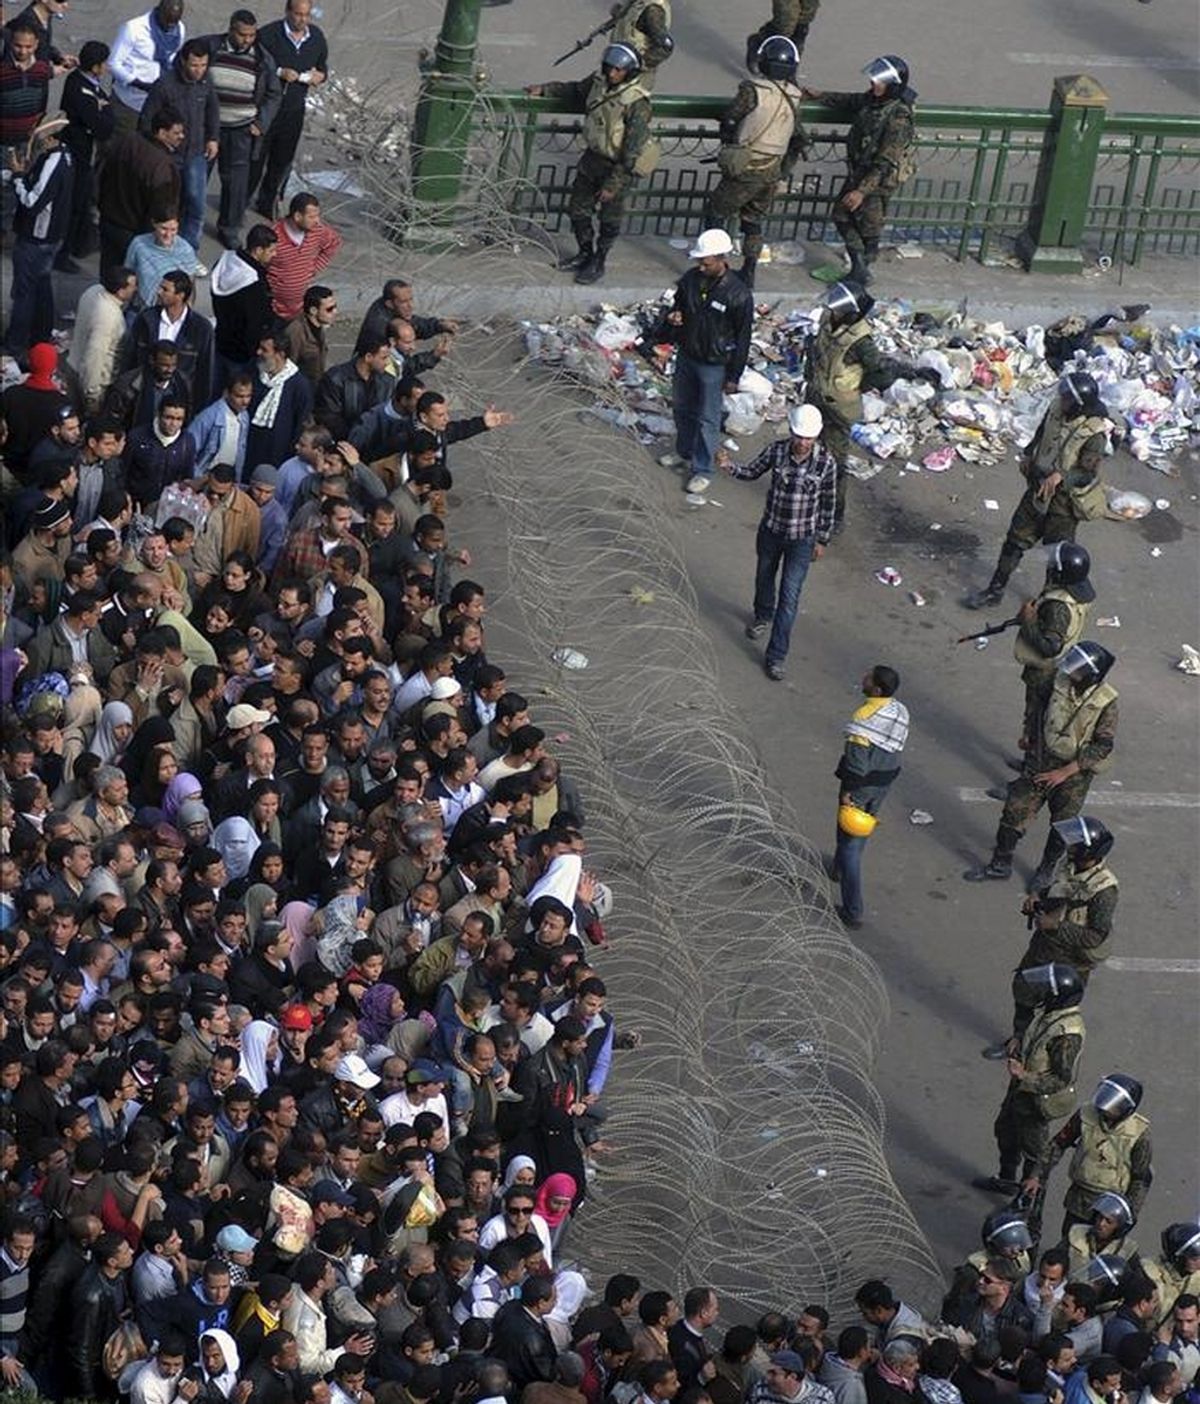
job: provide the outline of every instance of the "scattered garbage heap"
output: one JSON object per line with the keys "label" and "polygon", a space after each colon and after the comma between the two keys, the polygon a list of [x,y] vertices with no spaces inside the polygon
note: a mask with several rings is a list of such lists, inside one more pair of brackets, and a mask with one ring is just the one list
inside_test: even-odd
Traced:
{"label": "scattered garbage heap", "polygon": [[[871,478],[893,459],[906,471],[944,472],[957,460],[984,466],[995,464],[1030,442],[1063,371],[1086,368],[1096,379],[1111,414],[1113,440],[1154,471],[1175,476],[1182,453],[1200,433],[1200,326],[1157,328],[1145,321],[1146,306],[1123,306],[1091,319],[1074,315],[1045,328],[1034,324],[1019,330],[969,317],[967,306],[918,309],[905,300],[878,301],[871,319],[878,344],[887,352],[938,372],[941,386],[901,379],[882,394],[865,393],[863,419],[851,432],[866,457],[847,465],[856,478]],[[552,322],[523,324],[528,356],[598,392],[592,412],[649,444],[672,435],[670,384],[675,349],[655,335],[674,296],[670,289],[657,300],[622,309],[607,306]],[[725,396],[724,433],[741,439],[785,420],[789,406],[803,400],[808,345],[823,315],[819,306],[786,308],[784,299],[759,305],[748,367],[735,394]],[[1151,500],[1125,491],[1109,498],[1114,515],[1136,517],[1151,511]]]}

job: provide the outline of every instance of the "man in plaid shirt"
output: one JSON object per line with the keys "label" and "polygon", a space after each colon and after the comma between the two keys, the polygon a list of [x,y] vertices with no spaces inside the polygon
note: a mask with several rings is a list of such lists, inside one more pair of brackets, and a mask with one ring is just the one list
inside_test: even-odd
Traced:
{"label": "man in plaid shirt", "polygon": [[[794,408],[789,415],[790,437],[771,444],[750,463],[738,467],[723,452],[717,456],[718,465],[735,479],[757,479],[769,470],[771,477],[765,508],[756,535],[757,558],[753,618],[746,628],[747,638],[758,639],[771,627],[764,660],[766,674],[776,682],[785,676],[784,666],[802,587],[811,561],[820,558],[833,533],[836,505],[837,462],[818,441],[824,424],[819,410],[811,404]],[[776,580],[783,565],[777,606]]]}

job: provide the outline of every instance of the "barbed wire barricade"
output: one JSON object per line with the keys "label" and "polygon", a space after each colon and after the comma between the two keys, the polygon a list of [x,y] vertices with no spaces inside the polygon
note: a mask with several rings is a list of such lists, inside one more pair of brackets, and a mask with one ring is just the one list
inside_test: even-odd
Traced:
{"label": "barbed wire barricade", "polygon": [[[935,1258],[890,1176],[883,1149],[885,1112],[870,1077],[888,1007],[879,971],[846,937],[834,913],[819,853],[790,824],[737,715],[723,699],[683,557],[646,476],[649,460],[636,444],[586,412],[589,402],[566,378],[529,366],[515,318],[479,322],[471,287],[512,288],[514,314],[530,264],[513,253],[554,249],[535,221],[541,193],[505,151],[513,130],[499,105],[480,94],[457,220],[442,236],[454,275],[430,252],[399,254],[430,213],[415,206],[406,154],[414,97],[390,75],[366,72],[326,90],[300,178],[328,171],[326,215],[336,225],[371,225],[377,237],[351,241],[338,275],[369,283],[396,272],[458,290],[451,308],[468,322],[433,380],[460,416],[491,402],[517,410],[518,423],[454,450],[454,469],[474,499],[485,486],[489,550],[471,571],[490,587],[489,648],[531,699],[534,712],[586,796],[588,860],[615,892],[611,948],[596,955],[620,1026],[641,1033],[640,1048],[620,1054],[606,1094],[606,1137],[618,1147],[591,1188],[574,1244],[596,1281],[619,1269],[675,1290],[710,1281],[727,1297],[727,1316],[820,1299],[842,1316],[853,1313],[853,1291],[867,1277],[884,1275],[908,1298],[931,1307],[941,1287]],[[554,661],[565,649],[587,656],[582,671]]]}

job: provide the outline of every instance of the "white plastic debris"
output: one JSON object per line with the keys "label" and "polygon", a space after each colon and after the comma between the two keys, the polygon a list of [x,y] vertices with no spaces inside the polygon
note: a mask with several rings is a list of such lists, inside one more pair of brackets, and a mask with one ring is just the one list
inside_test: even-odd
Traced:
{"label": "white plastic debris", "polygon": [[1114,615],[1100,618],[1096,620],[1097,627],[1121,628],[1121,623],[1119,616]]}
{"label": "white plastic debris", "polygon": [[1200,676],[1200,651],[1188,644],[1182,644],[1181,649],[1182,656],[1176,666],[1180,670],[1191,676]]}
{"label": "white plastic debris", "polygon": [[1152,509],[1151,500],[1143,494],[1129,490],[1109,492],[1108,503],[1110,513],[1121,518],[1133,520],[1147,516]]}
{"label": "white plastic debris", "polygon": [[576,671],[586,669],[590,663],[586,655],[573,648],[563,646],[554,650],[551,655],[552,661],[567,669]]}
{"label": "white plastic debris", "polygon": [[926,811],[914,808],[910,811],[909,820],[910,824],[917,826],[923,826],[931,824],[934,822],[932,814]]}
{"label": "white plastic debris", "polygon": [[894,566],[886,565],[875,572],[875,578],[882,584],[895,588],[901,586],[903,578],[900,572]]}
{"label": "white plastic debris", "polygon": [[1151,548],[1149,553],[1152,558],[1157,558],[1161,557],[1163,553],[1160,547],[1155,546]]}
{"label": "white plastic debris", "polygon": [[986,510],[993,511],[999,511],[999,503],[997,500],[988,498],[983,500],[983,505]]}

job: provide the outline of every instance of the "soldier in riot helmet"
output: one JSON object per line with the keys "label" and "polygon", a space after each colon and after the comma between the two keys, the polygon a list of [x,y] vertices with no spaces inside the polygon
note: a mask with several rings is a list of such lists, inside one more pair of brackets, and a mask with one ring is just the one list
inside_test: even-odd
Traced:
{"label": "soldier in riot helmet", "polygon": [[853,109],[854,114],[847,138],[848,175],[836,198],[833,217],[850,259],[849,278],[865,286],[871,279],[871,266],[877,257],[889,199],[915,171],[915,142],[913,107],[917,95],[909,86],[909,66],[899,55],[885,55],[871,61],[863,70],[870,83],[867,92],[825,92],[806,88],[803,95],[826,106]]}
{"label": "soldier in riot helmet", "polygon": [[1074,541],[1078,522],[1101,518],[1107,510],[1107,499],[1099,475],[1101,463],[1111,450],[1108,436],[1112,425],[1094,377],[1078,370],[1062,377],[1058,393],[1021,459],[1021,472],[1028,484],[1013,515],[992,578],[985,587],[970,594],[963,603],[971,610],[999,604],[1012,573],[1027,550],[1040,542]]}
{"label": "soldier in riot helmet", "polygon": [[1025,687],[1025,720],[1021,748],[1023,752],[1034,744],[1037,724],[1051,692],[1056,668],[1068,649],[1082,637],[1090,605],[1095,600],[1095,590],[1090,581],[1090,555],[1082,545],[1064,541],[1049,546],[1045,583],[1037,597],[1025,601],[1018,612],[1019,628],[1014,643],[1014,657],[1022,666],[1022,681]]}
{"label": "soldier in riot helmet", "polygon": [[1048,807],[1052,822],[1039,865],[1028,887],[1033,893],[1050,884],[1066,847],[1058,822],[1080,815],[1094,775],[1110,768],[1118,722],[1117,691],[1105,680],[1116,659],[1109,650],[1089,639],[1073,644],[1059,663],[1048,699],[1037,725],[1036,744],[1024,751],[1023,772],[1009,783],[991,858],[987,864],[968,870],[963,876],[967,881],[1004,880],[1011,876],[1014,851],[1026,828],[1044,804]]}
{"label": "soldier in riot helmet", "polygon": [[753,72],[763,46],[768,39],[779,36],[788,38],[795,48],[798,62],[803,53],[810,27],[819,9],[820,0],[772,0],[772,12],[770,18],[761,25],[759,29],[748,36],[746,42],[746,66]]}
{"label": "soldier in riot helmet", "polygon": [[1054,961],[1072,965],[1085,988],[1092,971],[1107,959],[1119,892],[1117,879],[1106,862],[1115,838],[1101,820],[1080,815],[1053,825],[1067,847],[1067,862],[1062,874],[1042,889],[1027,896],[1022,908],[1030,922],[1033,931],[1013,982],[1014,1012],[1012,1038],[984,1049],[983,1056],[992,1059],[1008,1056],[1021,1038],[1034,1010],[1022,1001],[1021,970]]}
{"label": "soldier in riot helmet", "polygon": [[617,0],[611,11],[614,22],[609,38],[611,44],[624,44],[634,49],[641,61],[641,83],[648,91],[653,89],[656,70],[674,53],[674,41],[670,32],[671,16],[671,0]]}
{"label": "soldier in riot helmet", "polygon": [[787,179],[800,155],[807,149],[807,137],[797,117],[802,95],[795,82],[800,55],[794,42],[786,36],[776,35],[763,40],[756,54],[756,77],[741,81],[735,99],[720,119],[721,148],[717,159],[722,178],[711,194],[704,216],[705,228],[721,226],[734,215],[739,217],[742,239],[742,278],[752,289],[756,267],[764,245],[763,228],[780,181]]}
{"label": "soldier in riot helmet", "polygon": [[809,342],[807,372],[807,399],[821,410],[824,422],[824,443],[838,464],[838,479],[835,530],[839,532],[844,522],[847,496],[847,461],[851,453],[850,427],[863,418],[863,390],[886,390],[896,379],[921,379],[940,387],[939,373],[931,369],[918,369],[885,354],[874,341],[869,316],[875,302],[861,284],[846,280],[832,286],[823,301],[823,314],[817,335]]}
{"label": "soldier in riot helmet", "polygon": [[1100,1256],[1121,1258],[1128,1270],[1139,1257],[1139,1247],[1130,1235],[1137,1222],[1137,1216],[1126,1197],[1113,1191],[1105,1191],[1092,1201],[1088,1222],[1072,1224],[1065,1233],[1063,1243],[1068,1255],[1067,1281],[1074,1281],[1080,1278],[1091,1261]]}
{"label": "soldier in riot helmet", "polygon": [[999,1258],[1009,1260],[1024,1278],[1033,1268],[1032,1252],[1034,1242],[1025,1213],[1016,1208],[1006,1207],[992,1211],[986,1216],[981,1227],[982,1248],[974,1252],[955,1270],[950,1287],[943,1301],[940,1319],[953,1320],[960,1315],[963,1307],[976,1301],[979,1278],[989,1260]]}
{"label": "soldier in riot helmet", "polygon": [[526,94],[555,98],[566,108],[584,111],[583,135],[587,147],[577,166],[567,211],[577,243],[577,253],[559,265],[575,272],[576,283],[596,283],[604,274],[607,255],[619,235],[626,193],[639,176],[651,173],[659,150],[650,133],[651,110],[650,93],[643,80],[642,61],[635,47],[625,43],[610,43],[603,52],[598,73],[578,82],[527,86]]}
{"label": "soldier in riot helmet", "polygon": [[1090,1222],[1092,1205],[1098,1195],[1110,1190],[1124,1197],[1135,1215],[1141,1210],[1153,1176],[1150,1121],[1138,1111],[1144,1094],[1141,1082],[1119,1071],[1101,1079],[1090,1102],[1078,1108],[1048,1145],[1021,1188],[1034,1195],[1067,1150],[1074,1150],[1068,1174],[1070,1181],[1065,1198],[1064,1237],[1072,1225]]}
{"label": "soldier in riot helmet", "polygon": [[1008,1058],[1009,1086],[993,1127],[999,1153],[999,1171],[995,1176],[975,1182],[979,1187],[995,1193],[1014,1194],[1043,1158],[1050,1136],[1050,1123],[1065,1115],[1075,1103],[1075,1083],[1085,1038],[1084,1020],[1079,1008],[1083,987],[1073,967],[1056,963],[1024,969],[1018,977],[1028,988],[1027,998],[1036,1011],[1023,1036],[1016,1054]]}
{"label": "soldier in riot helmet", "polygon": [[1178,1222],[1165,1227],[1160,1238],[1161,1258],[1143,1260],[1142,1268],[1159,1289],[1159,1325],[1170,1321],[1176,1301],[1183,1296],[1200,1297],[1200,1222]]}

